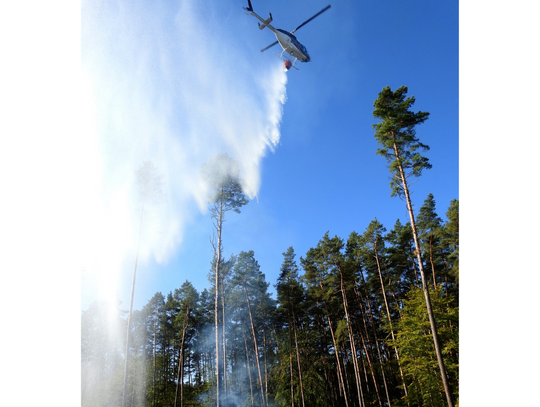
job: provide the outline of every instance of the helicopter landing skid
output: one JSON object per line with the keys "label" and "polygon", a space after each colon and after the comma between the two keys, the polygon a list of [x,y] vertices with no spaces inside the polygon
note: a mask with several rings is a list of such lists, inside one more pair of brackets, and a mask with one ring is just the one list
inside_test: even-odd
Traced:
{"label": "helicopter landing skid", "polygon": [[273,54],[283,61],[291,63],[291,67],[296,68],[294,69],[299,70],[295,65],[295,64],[297,60],[296,58],[294,62],[293,62],[289,59],[282,56],[283,55],[279,55],[276,53]]}

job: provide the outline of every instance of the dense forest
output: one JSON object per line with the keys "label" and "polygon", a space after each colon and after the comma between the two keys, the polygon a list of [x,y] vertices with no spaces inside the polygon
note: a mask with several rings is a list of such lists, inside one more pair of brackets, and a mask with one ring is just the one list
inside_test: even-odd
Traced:
{"label": "dense forest", "polygon": [[[444,219],[436,212],[435,196],[429,194],[416,212],[410,198],[409,183],[432,165],[420,152],[429,148],[417,139],[415,128],[429,117],[429,113],[411,111],[414,97],[406,97],[407,87],[392,91],[387,87],[378,95],[373,116],[381,121],[373,127],[379,146],[378,154],[387,159],[391,176],[391,194],[401,198],[407,207],[410,221],[398,220],[389,230],[375,218],[361,231],[351,231],[350,236],[314,236],[312,248],[298,256],[292,246],[285,250],[277,282],[267,282],[252,250],[224,257],[221,238],[226,212],[238,212],[246,203],[235,161],[225,155],[217,156],[203,168],[213,192],[210,209],[216,233],[213,241],[214,257],[208,275],[209,287],[199,293],[189,281],[165,294],[157,292],[142,309],[125,311],[119,305],[114,313],[103,303],[97,301],[82,313],[81,374],[81,398],[83,406],[345,406],[457,406],[459,398],[459,316],[459,200],[449,202]],[[269,292],[270,283],[275,287],[276,299]]]}

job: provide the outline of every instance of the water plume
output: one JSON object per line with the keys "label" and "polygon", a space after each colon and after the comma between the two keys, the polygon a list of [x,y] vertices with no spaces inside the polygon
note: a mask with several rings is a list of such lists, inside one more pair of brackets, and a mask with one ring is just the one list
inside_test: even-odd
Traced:
{"label": "water plume", "polygon": [[139,257],[142,262],[152,259],[165,264],[182,242],[187,225],[207,209],[207,187],[200,173],[201,166],[217,153],[227,153],[238,162],[244,191],[250,198],[256,197],[261,185],[261,166],[263,157],[279,144],[281,119],[286,98],[287,77],[277,61],[265,59],[251,47],[242,30],[230,28],[248,24],[239,6],[237,12],[231,12],[230,4],[190,1],[166,2],[82,0],[82,65],[84,82],[86,86],[87,126],[82,136],[97,143],[88,142],[93,146],[93,182],[89,185],[96,197],[92,207],[87,238],[90,261],[85,266],[88,286],[108,287],[107,294],[118,290],[118,273],[128,274],[134,257],[138,224],[135,172],[144,161],[152,161],[163,181],[163,200],[145,215]]}

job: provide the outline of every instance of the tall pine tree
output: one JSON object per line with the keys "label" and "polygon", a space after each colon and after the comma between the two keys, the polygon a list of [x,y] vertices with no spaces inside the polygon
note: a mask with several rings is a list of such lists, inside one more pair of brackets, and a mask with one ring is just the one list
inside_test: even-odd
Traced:
{"label": "tall pine tree", "polygon": [[226,154],[218,154],[212,158],[212,160],[204,165],[202,171],[210,189],[210,196],[209,200],[212,217],[215,221],[214,225],[217,235],[217,243],[213,241],[215,264],[215,305],[214,309],[215,315],[216,376],[216,405],[219,407],[220,403],[220,387],[224,384],[220,382],[220,368],[224,362],[223,357],[220,358],[219,320],[220,276],[220,269],[222,262],[222,232],[226,212],[233,211],[240,214],[240,208],[248,203],[248,201],[243,192],[240,180],[238,164]]}
{"label": "tall pine tree", "polygon": [[382,122],[373,125],[375,131],[375,135],[380,147],[376,152],[387,160],[392,177],[390,184],[392,192],[391,196],[397,195],[405,199],[413,232],[413,235],[428,317],[433,335],[433,340],[441,377],[447,401],[449,407],[453,407],[453,401],[438,337],[436,322],[434,317],[429,294],[429,289],[425,275],[418,236],[409,189],[410,177],[418,178],[423,170],[431,168],[428,159],[420,154],[420,150],[429,150],[428,146],[421,143],[416,136],[416,126],[426,121],[430,113],[425,112],[414,112],[410,110],[415,101],[414,97],[406,97],[408,89],[405,85],[393,92],[389,87],[385,87],[374,103],[373,116]]}

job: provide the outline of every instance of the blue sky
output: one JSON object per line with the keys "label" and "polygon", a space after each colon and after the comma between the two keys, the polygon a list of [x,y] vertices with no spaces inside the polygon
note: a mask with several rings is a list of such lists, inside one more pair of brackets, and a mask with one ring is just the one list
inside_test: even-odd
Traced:
{"label": "blue sky", "polygon": [[[215,153],[226,152],[240,163],[245,190],[251,199],[240,215],[228,213],[223,240],[225,257],[252,249],[273,291],[285,250],[293,245],[298,261],[327,231],[346,239],[352,231],[362,232],[375,217],[391,230],[398,218],[405,223],[408,219],[404,202],[390,197],[389,174],[385,160],[375,154],[377,146],[373,130],[373,103],[382,88],[406,85],[416,98],[415,110],[430,111],[430,119],[417,129],[420,140],[432,148],[426,154],[433,166],[413,187],[413,203],[419,208],[429,192],[434,194],[439,215],[443,217],[451,199],[459,198],[458,169],[458,11],[456,2],[341,1],[295,33],[307,48],[313,61],[298,64],[298,70],[282,73],[279,45],[263,54],[259,50],[276,39],[271,31],[257,29],[257,20],[242,11],[243,1],[201,2],[187,1],[82,2],[81,55],[87,107],[87,138],[94,172],[90,176],[95,191],[88,242],[91,249],[82,273],[82,310],[98,297],[117,298],[128,307],[138,225],[134,172],[149,159],[164,180],[164,200],[145,211],[134,303],[138,310],[157,292],[168,293],[189,279],[198,290],[210,287],[207,278],[212,257],[212,222],[206,208],[204,182],[199,178],[200,166]],[[291,30],[327,5],[327,0],[286,2],[253,1],[254,10],[264,18],[272,11],[274,27]]]}

